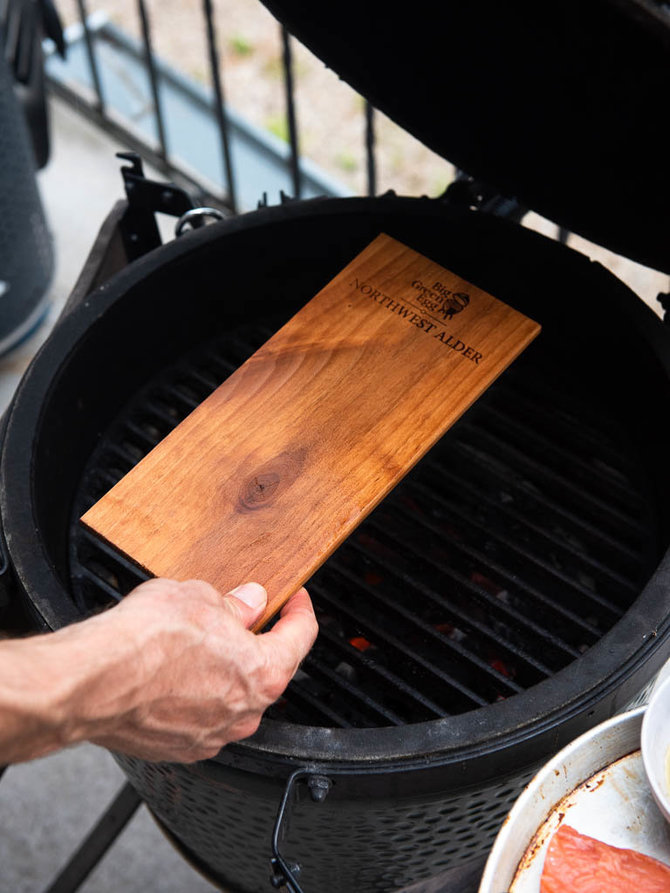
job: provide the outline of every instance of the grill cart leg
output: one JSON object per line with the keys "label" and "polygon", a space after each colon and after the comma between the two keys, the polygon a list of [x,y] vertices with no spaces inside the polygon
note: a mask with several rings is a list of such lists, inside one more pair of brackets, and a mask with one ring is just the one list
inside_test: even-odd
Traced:
{"label": "grill cart leg", "polygon": [[73,893],[77,890],[103,857],[119,835],[124,829],[142,802],[141,798],[130,784],[125,784],[109,807],[55,880],[44,893]]}

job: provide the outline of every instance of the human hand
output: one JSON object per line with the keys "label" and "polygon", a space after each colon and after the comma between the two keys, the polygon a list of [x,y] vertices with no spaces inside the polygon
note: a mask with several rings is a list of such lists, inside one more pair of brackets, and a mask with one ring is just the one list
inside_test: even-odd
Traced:
{"label": "human hand", "polygon": [[187,762],[214,757],[226,743],[247,737],[257,730],[263,711],[280,696],[314,641],[318,627],[307,591],[301,589],[285,605],[272,631],[256,636],[248,630],[265,608],[267,597],[262,586],[250,582],[223,596],[210,585],[201,581],[178,582],[156,578],[141,585],[113,609],[57,632],[9,643],[5,655],[14,680],[11,701],[21,705],[21,716],[6,712],[12,733],[5,748],[7,762],[29,758],[84,739],[146,760]]}
{"label": "human hand", "polygon": [[[114,686],[104,679],[98,696],[88,697],[93,705],[94,723],[88,739],[107,747],[153,760],[190,761],[213,757],[226,743],[248,737],[256,731],[264,710],[280,696],[313,643],[318,629],[308,594],[303,588],[288,601],[272,631],[257,636],[247,630],[264,611],[268,597],[263,587],[251,582],[223,596],[210,585],[201,581],[175,582],[155,579],[141,585],[104,617],[110,627],[108,635],[133,642],[141,674]],[[118,675],[128,677],[130,668],[125,659]]]}

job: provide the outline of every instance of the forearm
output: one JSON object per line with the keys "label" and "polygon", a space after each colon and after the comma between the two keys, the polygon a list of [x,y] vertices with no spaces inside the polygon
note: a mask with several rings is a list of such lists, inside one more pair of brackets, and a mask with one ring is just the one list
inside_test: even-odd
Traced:
{"label": "forearm", "polygon": [[64,695],[57,655],[50,641],[51,637],[34,637],[30,639],[6,641],[0,642],[0,764],[4,765],[40,756],[70,743],[67,739],[67,731],[62,724]]}
{"label": "forearm", "polygon": [[120,675],[132,656],[128,643],[115,642],[94,619],[54,633],[22,639],[0,641],[0,765],[31,759],[94,736],[97,729],[104,727],[106,715],[112,713],[117,705],[111,703],[106,710],[102,679],[106,679],[110,689],[114,688],[115,669]]}
{"label": "forearm", "polygon": [[85,739],[148,760],[191,761],[213,757],[226,743],[253,735],[267,706],[280,695],[316,637],[317,627],[308,594],[302,589],[283,607],[280,619],[271,632],[256,636],[248,630],[265,608],[267,596],[261,585],[249,583],[223,596],[205,582],[153,580],[143,584],[111,610],[52,634],[0,643],[0,765],[30,759]]}

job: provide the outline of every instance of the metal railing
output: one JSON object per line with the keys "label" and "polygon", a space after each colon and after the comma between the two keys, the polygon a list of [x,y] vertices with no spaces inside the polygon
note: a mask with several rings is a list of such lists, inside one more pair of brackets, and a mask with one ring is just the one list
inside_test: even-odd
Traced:
{"label": "metal railing", "polygon": [[[57,91],[67,99],[73,100],[79,108],[84,104],[86,113],[102,128],[142,155],[150,162],[168,176],[176,176],[198,187],[200,194],[230,213],[237,213],[240,208],[233,152],[231,148],[230,123],[221,70],[217,28],[212,0],[202,0],[208,63],[208,76],[212,91],[212,111],[217,124],[223,190],[218,194],[200,182],[180,162],[170,150],[161,91],[161,77],[153,46],[151,21],[145,0],[136,0],[141,29],[143,61],[150,86],[155,135],[153,144],[110,113],[101,75],[97,31],[92,26],[86,0],[76,0],[82,30],[92,89],[90,101],[78,94],[74,96],[64,84],[56,84]],[[294,39],[280,24],[282,75],[289,151],[286,160],[293,196],[299,198],[304,194],[292,46]],[[375,152],[375,110],[364,100],[362,112],[364,119],[367,195],[374,195],[377,187],[377,166]]]}

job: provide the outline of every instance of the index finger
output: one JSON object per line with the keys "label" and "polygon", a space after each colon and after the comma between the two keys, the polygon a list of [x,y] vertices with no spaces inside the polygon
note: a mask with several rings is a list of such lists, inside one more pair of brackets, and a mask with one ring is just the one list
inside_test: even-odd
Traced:
{"label": "index finger", "polygon": [[318,625],[309,595],[303,587],[291,597],[282,608],[280,618],[271,630],[257,637],[264,647],[270,646],[275,654],[275,662],[290,669],[293,674],[312,646],[318,633]]}

